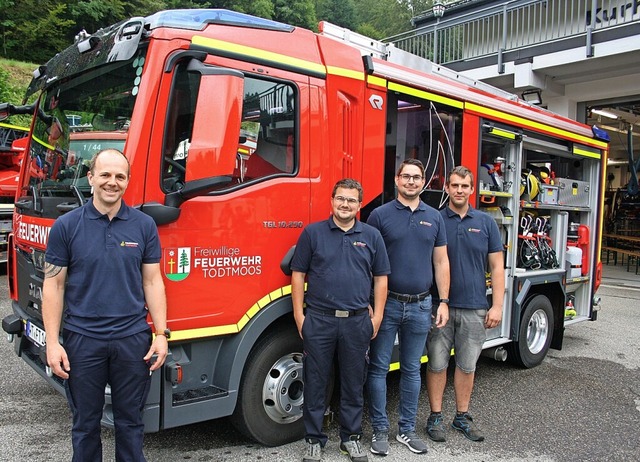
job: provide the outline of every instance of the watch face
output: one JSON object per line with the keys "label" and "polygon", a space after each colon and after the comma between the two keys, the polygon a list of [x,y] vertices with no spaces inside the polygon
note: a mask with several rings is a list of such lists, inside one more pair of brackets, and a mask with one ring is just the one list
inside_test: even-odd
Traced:
{"label": "watch face", "polygon": [[165,328],[164,333],[167,339],[169,339],[171,335],[171,333],[170,329],[166,329]]}

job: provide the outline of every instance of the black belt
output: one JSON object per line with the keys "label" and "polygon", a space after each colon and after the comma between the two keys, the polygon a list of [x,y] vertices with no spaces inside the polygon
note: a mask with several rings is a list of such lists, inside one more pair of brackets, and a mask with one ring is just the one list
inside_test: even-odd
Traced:
{"label": "black belt", "polygon": [[388,291],[388,298],[391,298],[401,302],[409,303],[413,303],[424,300],[426,298],[430,295],[429,291],[424,292],[414,295],[408,294],[404,294],[396,293],[392,291]]}
{"label": "black belt", "polygon": [[369,308],[365,308],[354,310],[331,310],[314,308],[310,308],[311,311],[322,315],[331,316],[342,318],[345,318],[358,315],[363,313],[368,312]]}

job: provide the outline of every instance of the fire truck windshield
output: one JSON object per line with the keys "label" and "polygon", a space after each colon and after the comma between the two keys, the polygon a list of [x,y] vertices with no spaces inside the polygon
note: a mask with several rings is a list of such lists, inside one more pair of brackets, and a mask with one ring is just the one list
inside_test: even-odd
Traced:
{"label": "fire truck windshield", "polygon": [[[29,165],[23,176],[21,184],[21,195],[24,200],[31,196],[66,198],[77,201],[78,206],[90,195],[90,187],[86,178],[91,157],[100,150],[111,147],[123,150],[141,77],[144,55],[140,54],[133,59],[95,68],[76,77],[56,83],[44,90],[38,102],[39,107],[29,154]],[[47,210],[33,210],[40,216],[47,215]],[[54,218],[58,212],[52,210],[50,218]],[[33,204],[40,202],[37,197]]]}

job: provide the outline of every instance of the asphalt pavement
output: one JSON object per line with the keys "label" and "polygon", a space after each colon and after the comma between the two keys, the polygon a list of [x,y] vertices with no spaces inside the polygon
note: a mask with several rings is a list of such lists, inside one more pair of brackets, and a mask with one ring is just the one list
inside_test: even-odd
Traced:
{"label": "asphalt pavement", "polygon": [[[532,369],[522,369],[485,358],[479,361],[471,411],[487,438],[482,444],[468,441],[459,433],[449,429],[446,443],[428,442],[430,449],[427,455],[416,455],[392,439],[390,456],[384,457],[369,455],[370,462],[459,461],[635,461],[640,460],[640,319],[640,277],[624,267],[605,266],[601,289],[602,307],[597,322],[583,322],[566,328],[563,350],[551,350],[541,365]],[[70,417],[65,399],[50,388],[14,354],[12,344],[0,340],[0,355],[4,371],[0,378],[0,461],[60,461],[71,460]],[[146,435],[145,452],[149,462],[190,461],[241,462],[255,461],[280,462],[299,461],[304,450],[304,441],[273,448],[262,447],[245,438],[231,427],[226,418]],[[334,422],[328,429],[330,440],[322,459],[327,462],[344,462],[349,459],[338,452],[338,426]],[[389,378],[389,410],[391,422],[397,422],[397,394],[399,373],[390,373]],[[424,436],[424,424],[430,410],[423,384],[418,418],[420,434]],[[105,462],[113,460],[114,446],[113,432],[105,428],[103,432]],[[10,310],[6,289],[6,275],[0,278],[0,317],[4,317]],[[452,389],[448,387],[445,395],[444,410],[450,419],[455,409]],[[370,430],[365,418],[365,446],[368,450]]]}

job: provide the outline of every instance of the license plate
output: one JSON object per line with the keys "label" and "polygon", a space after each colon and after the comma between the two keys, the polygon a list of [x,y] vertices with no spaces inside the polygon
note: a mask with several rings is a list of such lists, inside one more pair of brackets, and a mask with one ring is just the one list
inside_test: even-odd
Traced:
{"label": "license plate", "polygon": [[46,342],[46,334],[44,330],[29,321],[26,322],[25,331],[27,337],[37,345],[40,346],[44,346]]}

